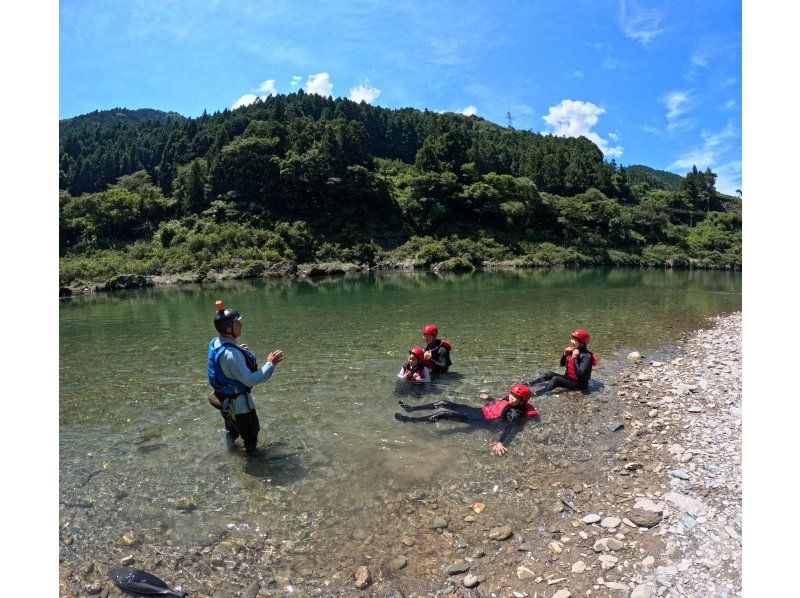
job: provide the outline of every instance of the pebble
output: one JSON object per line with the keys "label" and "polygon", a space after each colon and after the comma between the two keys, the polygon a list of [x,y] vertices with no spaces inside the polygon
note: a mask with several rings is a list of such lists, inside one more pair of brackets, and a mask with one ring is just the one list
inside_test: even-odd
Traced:
{"label": "pebble", "polygon": [[692,452],[687,452],[682,455],[680,459],[681,463],[687,463],[692,460],[693,456]]}
{"label": "pebble", "polygon": [[439,516],[434,518],[430,528],[435,529],[443,529],[448,527],[448,521],[443,517]]}
{"label": "pebble", "polygon": [[483,503],[475,503],[473,506],[473,511],[478,514],[483,512],[487,506]]}
{"label": "pebble", "polygon": [[636,462],[631,462],[633,463],[628,463],[625,465],[625,469],[629,471],[633,471],[638,470],[643,468],[643,464]]}
{"label": "pebble", "polygon": [[642,564],[646,566],[651,566],[654,564],[655,560],[653,556],[647,556],[642,560]]}
{"label": "pebble", "polygon": [[586,570],[587,566],[584,561],[578,561],[572,565],[571,570],[574,573],[578,573],[578,574],[582,573]]}
{"label": "pebble", "polygon": [[672,477],[684,480],[690,480],[690,474],[684,470],[680,469],[672,470],[668,472]]}
{"label": "pebble", "polygon": [[570,591],[565,589],[560,589],[554,594],[553,594],[552,598],[570,598],[572,595]]}
{"label": "pebble", "polygon": [[477,586],[479,582],[478,577],[472,574],[467,574],[464,578],[462,582],[465,587],[470,588]]}
{"label": "pebble", "polygon": [[402,569],[407,565],[407,561],[406,557],[402,556],[397,556],[390,559],[387,563],[387,568],[391,571],[398,571]]}
{"label": "pebble", "polygon": [[563,551],[563,543],[556,541],[554,541],[549,543],[547,547],[549,552],[553,554],[561,554]]}
{"label": "pebble", "polygon": [[642,358],[641,354],[637,351],[633,351],[627,355],[627,359],[632,360],[638,360],[642,359]]}
{"label": "pebble", "polygon": [[647,510],[640,508],[635,508],[627,513],[627,517],[635,526],[649,528],[653,527],[661,522],[662,518],[662,512],[658,511]]}
{"label": "pebble", "polygon": [[697,524],[696,520],[692,517],[688,515],[684,516],[683,521],[684,526],[688,529],[692,529]]}
{"label": "pebble", "polygon": [[499,527],[493,528],[489,531],[489,538],[499,541],[505,540],[509,538],[513,534],[512,530],[510,526],[503,526]]}
{"label": "pebble", "polygon": [[257,580],[255,580],[246,588],[242,595],[242,598],[256,598],[260,590],[260,582]]}
{"label": "pebble", "polygon": [[372,581],[371,576],[369,570],[367,566],[361,566],[356,570],[355,577],[355,583],[356,587],[360,589],[364,589],[369,586]]}
{"label": "pebble", "polygon": [[608,529],[613,529],[618,527],[621,523],[621,519],[616,517],[605,517],[600,523],[601,527]]}
{"label": "pebble", "polygon": [[635,587],[631,593],[630,598],[652,598],[654,591],[654,587],[649,584],[642,584]]}
{"label": "pebble", "polygon": [[520,580],[528,580],[536,578],[536,574],[528,568],[524,566],[517,566],[517,575]]}
{"label": "pebble", "polygon": [[705,410],[700,406],[692,406],[687,409],[688,412],[693,413],[701,413]]}
{"label": "pebble", "polygon": [[449,575],[454,575],[467,572],[470,568],[470,564],[465,561],[461,561],[452,564],[446,567],[445,572]]}
{"label": "pebble", "polygon": [[595,514],[588,514],[582,518],[582,521],[587,524],[592,524],[601,521],[601,517],[599,515]]}
{"label": "pebble", "polygon": [[121,566],[128,566],[135,562],[133,555],[129,555],[124,557],[119,561]]}
{"label": "pebble", "polygon": [[622,542],[614,538],[604,538],[596,541],[593,546],[593,550],[596,552],[604,552],[610,550],[614,551],[622,549],[624,545]]}
{"label": "pebble", "polygon": [[617,582],[605,582],[605,587],[610,589],[621,590],[625,590],[629,589],[627,585]]}

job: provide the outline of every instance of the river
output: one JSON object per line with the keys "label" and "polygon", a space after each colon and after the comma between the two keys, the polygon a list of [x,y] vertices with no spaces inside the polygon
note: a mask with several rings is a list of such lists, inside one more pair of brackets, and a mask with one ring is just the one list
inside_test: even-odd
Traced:
{"label": "river", "polygon": [[[741,274],[728,272],[618,269],[557,269],[504,271],[439,276],[427,272],[392,272],[313,280],[239,281],[216,285],[186,285],[83,297],[60,303],[60,510],[82,550],[112,567],[121,555],[147,543],[173,547],[206,546],[225,534],[258,534],[313,545],[274,566],[312,585],[340,556],[331,556],[344,539],[378,529],[389,535],[405,533],[394,497],[431,496],[457,504],[492,489],[495,478],[545,489],[548,477],[568,469],[572,478],[592,479],[594,461],[615,449],[616,437],[609,431],[620,417],[613,379],[631,349],[651,358],[669,352],[684,332],[703,326],[709,316],[741,310]],[[575,326],[592,333],[591,349],[599,356],[591,396],[560,392],[535,400],[542,421],[526,423],[513,440],[508,455],[498,458],[488,452],[497,432],[445,422],[432,425],[403,424],[392,419],[399,399],[415,404],[443,398],[480,405],[479,390],[503,393],[510,383],[557,368],[560,354]],[[247,461],[225,451],[221,417],[207,402],[206,356],[216,298],[244,314],[242,341],[249,343],[261,362],[276,347],[287,356],[270,381],[253,389],[261,425],[259,455]],[[431,321],[453,346],[451,374],[439,377],[423,392],[398,385],[395,377],[411,345],[422,344],[420,328]],[[544,491],[526,494],[527,516],[553,501]],[[536,472],[519,473],[519,459],[535,456]],[[72,548],[62,548],[62,560],[69,560]]]}

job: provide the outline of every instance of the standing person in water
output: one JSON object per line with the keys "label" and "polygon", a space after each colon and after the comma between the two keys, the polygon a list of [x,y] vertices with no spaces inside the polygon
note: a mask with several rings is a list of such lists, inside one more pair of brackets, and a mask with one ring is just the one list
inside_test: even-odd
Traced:
{"label": "standing person in water", "polygon": [[229,449],[233,449],[237,438],[241,436],[248,454],[255,451],[260,427],[254,403],[250,392],[252,387],[269,379],[273,374],[276,366],[284,358],[281,349],[271,352],[263,366],[259,368],[255,356],[249,349],[248,344],[239,344],[236,339],[240,337],[242,330],[242,318],[238,311],[224,308],[221,300],[216,302],[217,311],[214,318],[214,325],[219,335],[211,340],[208,347],[208,361],[207,370],[209,381],[214,390],[209,400],[213,406],[220,410],[225,421],[226,435],[226,442]]}
{"label": "standing person in water", "polygon": [[452,348],[451,344],[445,340],[438,338],[438,330],[436,326],[431,323],[423,327],[422,331],[426,346],[424,350],[424,363],[432,373],[446,373],[452,364],[450,357],[450,352]]}
{"label": "standing person in water", "polygon": [[521,384],[515,384],[510,387],[508,394],[493,400],[482,407],[476,407],[455,403],[445,400],[429,404],[416,406],[410,406],[401,401],[399,403],[407,413],[425,410],[442,409],[435,413],[418,417],[412,417],[399,413],[395,413],[395,419],[404,422],[424,422],[431,423],[444,420],[448,420],[471,423],[501,423],[502,427],[500,436],[492,448],[493,454],[502,455],[507,451],[507,446],[515,424],[524,420],[525,417],[532,417],[538,414],[534,406],[529,403],[531,393],[528,386]]}
{"label": "standing person in water", "polygon": [[554,372],[548,372],[537,378],[526,383],[530,386],[543,382],[549,382],[544,388],[533,394],[540,394],[549,392],[556,388],[565,388],[569,390],[587,390],[593,366],[597,365],[597,358],[587,347],[590,337],[589,333],[582,329],[572,331],[570,345],[565,348],[561,358],[560,365],[565,368],[565,374],[561,375]]}
{"label": "standing person in water", "polygon": [[408,381],[417,384],[421,384],[430,382],[430,372],[423,362],[424,350],[420,347],[414,347],[409,349],[409,354],[406,362],[401,369],[397,376],[399,379]]}

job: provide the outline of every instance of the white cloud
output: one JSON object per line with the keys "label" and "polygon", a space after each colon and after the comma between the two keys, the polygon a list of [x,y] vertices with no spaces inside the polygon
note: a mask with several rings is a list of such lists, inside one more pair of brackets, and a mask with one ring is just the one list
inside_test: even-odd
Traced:
{"label": "white cloud", "polygon": [[574,78],[584,78],[584,73],[580,70],[574,70],[570,76]]}
{"label": "white cloud", "polygon": [[356,87],[350,89],[350,94],[349,99],[356,102],[364,101],[370,105],[380,94],[382,90],[361,84]]}
{"label": "white cloud", "polygon": [[295,87],[299,85],[302,78],[301,76],[293,75],[292,77],[292,81],[290,82],[290,86]]}
{"label": "white cloud", "polygon": [[615,133],[608,133],[608,137],[611,141],[615,141],[618,140],[619,136]]}
{"label": "white cloud", "polygon": [[732,99],[733,100],[728,100],[725,104],[725,108],[729,109],[733,109],[736,105],[736,101]]}
{"label": "white cloud", "polygon": [[707,57],[699,53],[697,53],[692,56],[691,61],[694,64],[701,67],[708,67],[708,61]]}
{"label": "white cloud", "polygon": [[611,58],[607,58],[602,61],[602,67],[606,69],[611,70],[615,69],[618,65],[618,61],[615,59]]}
{"label": "white cloud", "polygon": [[704,130],[701,134],[703,141],[702,145],[689,150],[680,156],[669,165],[666,169],[681,172],[688,172],[695,165],[700,171],[709,168],[718,175],[716,187],[723,193],[733,195],[736,189],[741,188],[741,159],[731,158],[731,152],[737,152],[737,146],[728,142],[736,136],[736,132],[730,123],[724,129],[714,132]]}
{"label": "white cloud", "polygon": [[639,41],[643,46],[647,47],[650,43],[652,39],[664,31],[664,29],[659,29],[660,22],[663,17],[663,13],[655,9],[642,7],[636,2],[628,2],[625,0],[620,0],[619,5],[619,23],[624,32],[627,37]]}
{"label": "white cloud", "polygon": [[468,116],[476,115],[477,113],[477,108],[474,106],[470,105],[466,107],[461,111],[461,114]]}
{"label": "white cloud", "polygon": [[266,93],[270,96],[277,95],[277,91],[275,85],[276,80],[273,79],[264,81],[259,87],[255,90],[262,93]]}
{"label": "white cloud", "polygon": [[247,106],[255,102],[260,97],[253,94],[248,93],[243,95],[234,102],[231,109],[236,109],[243,106]]}
{"label": "white cloud", "polygon": [[330,82],[328,73],[324,72],[313,75],[310,74],[303,88],[307,93],[316,94],[327,97],[332,95],[333,84]]}
{"label": "white cloud", "polygon": [[671,132],[676,129],[690,125],[692,121],[687,119],[681,118],[688,110],[691,97],[689,91],[671,91],[665,96],[663,101],[667,109],[666,117],[668,122],[667,130]]}
{"label": "white cloud", "polygon": [[609,147],[608,142],[591,129],[597,124],[599,116],[606,111],[592,103],[565,99],[560,104],[550,107],[547,115],[541,118],[552,128],[553,135],[572,137],[585,136],[597,145],[606,157],[617,158],[621,157],[624,150],[622,146]]}

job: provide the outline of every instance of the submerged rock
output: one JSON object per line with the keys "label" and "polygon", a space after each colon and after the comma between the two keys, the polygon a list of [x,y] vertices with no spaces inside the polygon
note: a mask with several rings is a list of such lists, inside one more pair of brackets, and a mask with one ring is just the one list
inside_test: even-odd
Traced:
{"label": "submerged rock", "polygon": [[369,570],[367,566],[361,566],[356,570],[355,577],[355,583],[356,587],[360,589],[364,589],[369,586],[372,581],[371,575]]}

